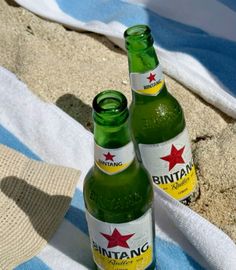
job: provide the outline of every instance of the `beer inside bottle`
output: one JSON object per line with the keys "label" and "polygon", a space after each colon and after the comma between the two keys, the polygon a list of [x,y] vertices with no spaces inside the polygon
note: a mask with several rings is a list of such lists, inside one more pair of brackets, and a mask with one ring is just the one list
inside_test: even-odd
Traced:
{"label": "beer inside bottle", "polygon": [[151,179],[149,175],[142,165],[136,160],[135,155],[134,148],[128,126],[128,117],[127,100],[123,94],[114,90],[108,90],[102,92],[95,97],[93,103],[94,135],[94,165],[88,173],[85,179],[83,192],[86,209],[86,216],[88,224],[91,245],[94,261],[98,269],[109,270],[118,270],[155,269],[154,233],[153,216],[152,205],[153,207],[153,187]]}
{"label": "beer inside bottle", "polygon": [[130,108],[130,125],[132,132],[132,136],[135,143],[138,158],[144,165],[151,175],[154,184],[157,185],[174,198],[186,204],[195,200],[198,195],[198,188],[195,167],[193,162],[191,148],[182,108],[178,102],[167,90],[161,68],[153,44],[153,40],[150,28],[145,25],[137,25],[127,29],[124,34],[128,56],[130,80],[132,91],[132,102]]}

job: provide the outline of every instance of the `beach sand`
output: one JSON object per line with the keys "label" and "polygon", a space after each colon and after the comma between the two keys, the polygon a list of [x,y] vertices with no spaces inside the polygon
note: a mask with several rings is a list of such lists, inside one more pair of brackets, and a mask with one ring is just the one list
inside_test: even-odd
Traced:
{"label": "beach sand", "polygon": [[[59,24],[47,21],[31,13],[9,0],[0,0],[0,64],[14,73],[37,95],[43,100],[54,103],[74,118],[88,129],[92,130],[91,109],[91,103],[94,96],[103,89],[116,89],[122,91],[127,97],[130,103],[131,93],[129,84],[127,58],[125,52],[120,49],[104,37],[93,33],[81,33],[67,29]],[[199,199],[189,207],[194,210],[224,231],[235,241],[236,235],[236,122],[208,104],[190,91],[166,75],[166,81],[168,89],[179,101],[183,107],[192,145],[193,155],[197,170],[201,193]]]}

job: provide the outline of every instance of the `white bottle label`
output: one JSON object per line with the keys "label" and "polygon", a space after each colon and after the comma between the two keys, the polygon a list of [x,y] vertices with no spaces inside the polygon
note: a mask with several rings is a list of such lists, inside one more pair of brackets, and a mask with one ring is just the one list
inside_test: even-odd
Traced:
{"label": "white bottle label", "polygon": [[153,262],[153,243],[152,220],[152,211],[150,208],[143,216],[133,221],[126,223],[108,223],[95,219],[87,210],[86,214],[92,251],[94,260],[98,267],[103,270],[130,270],[145,269]]}
{"label": "white bottle label", "polygon": [[95,143],[95,147],[94,151],[95,157],[95,162],[99,169],[106,173],[111,175],[114,174],[118,173],[124,170],[131,164],[134,159],[135,154],[134,151],[134,147],[132,142],[131,142],[126,145],[120,148],[110,149],[101,147]]}
{"label": "white bottle label", "polygon": [[141,158],[145,167],[151,175],[154,183],[164,190],[170,195],[176,199],[181,201],[191,195],[195,191],[197,184],[197,179],[195,169],[193,162],[191,148],[188,135],[187,129],[185,127],[184,131],[174,138],[165,142],[158,144],[139,144],[140,154],[141,152]]}
{"label": "white bottle label", "polygon": [[155,69],[145,73],[130,73],[130,81],[132,90],[140,94],[144,95],[148,95],[155,96],[159,93],[162,88],[164,84],[164,80],[162,70],[159,64]]}

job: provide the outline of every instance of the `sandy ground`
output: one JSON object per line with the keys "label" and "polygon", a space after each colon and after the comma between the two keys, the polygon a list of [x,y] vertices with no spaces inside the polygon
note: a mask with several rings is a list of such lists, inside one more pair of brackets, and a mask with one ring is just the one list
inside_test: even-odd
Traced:
{"label": "sandy ground", "polygon": [[[117,89],[123,91],[130,102],[131,94],[129,86],[127,58],[125,53],[114,45],[104,37],[91,33],[80,33],[66,29],[61,25],[46,21],[21,8],[9,0],[0,0],[0,64],[15,73],[21,80],[25,82],[32,91],[45,101],[52,102],[76,119],[87,128],[91,130],[91,103],[95,94],[105,89]],[[169,91],[179,100],[183,107],[189,132],[201,190],[200,198],[190,206],[194,210],[223,230],[236,241],[236,122],[212,107],[172,79],[166,76],[166,81]]]}

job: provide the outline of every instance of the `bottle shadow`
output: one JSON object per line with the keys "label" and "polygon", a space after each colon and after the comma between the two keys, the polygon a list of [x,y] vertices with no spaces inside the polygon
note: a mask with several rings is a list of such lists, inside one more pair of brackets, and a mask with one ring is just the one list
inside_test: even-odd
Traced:
{"label": "bottle shadow", "polygon": [[14,1],[15,0],[5,0],[6,3],[10,6],[16,7],[20,7],[21,6]]}
{"label": "bottle shadow", "polygon": [[96,33],[88,32],[87,34],[92,38],[98,42],[103,44],[104,46],[115,53],[122,55],[126,55],[126,52],[123,50],[117,45],[108,39],[106,36],[97,34]]}
{"label": "bottle shadow", "polygon": [[91,131],[91,133],[93,129],[92,112],[92,108],[74,95],[72,94],[66,94],[60,97],[59,97],[57,101],[56,100],[56,105],[65,112],[81,124],[87,129]]}
{"label": "bottle shadow", "polygon": [[70,197],[61,195],[50,195],[39,189],[29,184],[24,180],[14,176],[10,176],[2,179],[0,185],[0,190],[9,198],[14,201],[19,208],[26,214],[35,230],[41,237],[47,241],[53,236],[54,230],[52,230],[52,225],[54,228],[58,227],[66,212],[70,203],[71,199]]}

